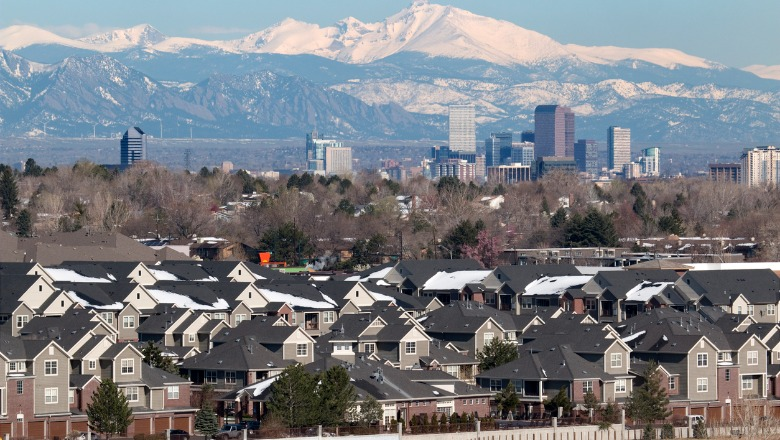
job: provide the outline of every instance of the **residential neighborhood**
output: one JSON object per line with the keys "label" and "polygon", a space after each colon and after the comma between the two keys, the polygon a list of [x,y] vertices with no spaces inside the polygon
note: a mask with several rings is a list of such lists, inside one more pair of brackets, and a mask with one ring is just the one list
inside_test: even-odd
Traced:
{"label": "residential neighborhood", "polygon": [[[780,328],[780,277],[771,264],[759,263],[712,270],[709,265],[676,264],[676,270],[648,265],[597,268],[562,264],[514,265],[486,269],[469,259],[392,262],[353,274],[303,272],[293,275],[242,261],[151,260],[65,261],[60,263],[0,262],[0,358],[6,379],[0,386],[0,434],[15,437],[63,438],[72,431],[87,431],[87,408],[100,381],[110,378],[126,397],[134,415],[127,436],[179,429],[192,432],[204,385],[214,389],[217,413],[223,423],[263,419],[274,380],[289,366],[301,363],[312,375],[338,365],[345,368],[361,399],[371,396],[382,405],[381,425],[389,426],[417,415],[468,414],[480,417],[497,415],[495,396],[511,384],[519,396],[515,417],[533,419],[552,416],[544,404],[562,389],[575,409],[585,409],[586,395],[593,394],[600,405],[626,403],[648,362],[656,362],[669,398],[670,419],[700,414],[712,423],[728,420],[738,402],[759,399],[767,414],[780,412]],[[495,339],[512,345],[516,359],[490,369],[480,370],[480,357]],[[144,363],[144,348],[153,345],[179,369],[176,374]]]}

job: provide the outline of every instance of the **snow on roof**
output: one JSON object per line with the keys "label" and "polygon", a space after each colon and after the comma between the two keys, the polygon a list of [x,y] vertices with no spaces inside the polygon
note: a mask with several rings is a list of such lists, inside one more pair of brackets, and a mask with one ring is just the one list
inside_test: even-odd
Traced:
{"label": "snow on roof", "polygon": [[106,305],[95,305],[91,304],[85,299],[80,296],[75,292],[71,291],[64,291],[65,294],[74,301],[78,303],[85,308],[90,308],[100,310],[121,310],[125,306],[120,302],[116,302],[112,304]]}
{"label": "snow on roof", "polygon": [[157,269],[153,269],[149,268],[150,271],[155,278],[159,281],[180,281],[181,279],[175,275],[169,272]]}
{"label": "snow on roof", "polygon": [[637,285],[626,293],[626,301],[632,301],[647,302],[654,296],[661,293],[667,286],[675,284],[672,282],[646,282],[646,281]]}
{"label": "snow on roof", "polygon": [[187,296],[180,294],[157,289],[148,289],[149,293],[156,299],[158,303],[171,304],[181,308],[185,308],[193,310],[221,310],[228,309],[229,305],[225,300],[220,298],[216,302],[209,305],[198,302]]}
{"label": "snow on roof", "polygon": [[493,271],[487,270],[463,270],[465,271],[446,272],[442,271],[437,273],[426,281],[422,288],[424,290],[460,290],[470,283],[480,283]]}
{"label": "snow on roof", "polygon": [[642,335],[646,333],[646,332],[647,331],[644,330],[637,332],[623,338],[621,338],[623,342],[629,342],[640,337]]}
{"label": "snow on roof", "polygon": [[375,292],[369,290],[368,293],[377,301],[387,301],[394,302],[395,298],[389,296],[381,293]]}
{"label": "snow on roof", "polygon": [[[45,268],[46,273],[50,275],[54,282],[73,282],[96,283],[108,283],[113,282],[108,278],[97,278],[84,276],[71,269],[59,268]],[[109,277],[108,273],[106,277]]]}
{"label": "snow on roof", "polygon": [[247,387],[241,390],[251,394],[255,397],[260,395],[274,383],[280,376],[276,374],[276,376],[271,377],[260,382],[258,382]]}
{"label": "snow on roof", "polygon": [[[272,290],[261,288],[260,291],[263,296],[270,302],[283,302],[288,304],[293,307],[297,307],[318,309],[332,309],[337,304],[324,301],[316,301],[305,298],[298,297],[293,295]],[[326,298],[331,301],[333,299]]]}
{"label": "snow on roof", "polygon": [[568,289],[577,286],[585,285],[592,277],[588,275],[571,275],[569,276],[561,276],[549,277],[545,276],[533,281],[526,286],[522,295],[524,296],[547,295],[562,295]]}
{"label": "snow on roof", "polygon": [[371,273],[367,276],[362,278],[358,275],[354,275],[349,277],[344,280],[346,281],[356,281],[365,282],[375,280],[380,280],[384,278],[389,271],[393,269],[392,265],[391,267],[387,267],[375,272]]}
{"label": "snow on roof", "polygon": [[327,295],[321,292],[320,292],[323,298],[332,305],[337,307],[337,303],[331,298]]}

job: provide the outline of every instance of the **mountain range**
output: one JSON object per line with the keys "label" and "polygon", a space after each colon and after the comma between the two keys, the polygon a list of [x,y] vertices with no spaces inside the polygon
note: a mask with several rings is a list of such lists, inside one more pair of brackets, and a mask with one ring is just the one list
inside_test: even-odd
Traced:
{"label": "mountain range", "polygon": [[350,16],[327,28],[290,19],[235,40],[214,41],[166,36],[148,24],[71,40],[32,26],[13,26],[0,30],[0,135],[36,135],[46,127],[47,134],[73,136],[123,131],[128,125],[177,127],[190,126],[199,137],[297,137],[314,128],[328,135],[350,139],[446,139],[447,105],[470,103],[476,104],[479,136],[485,137],[492,131],[533,129],[533,109],[540,104],[566,104],[577,113],[577,136],[603,140],[609,125],[631,126],[634,139],[657,143],[712,142],[769,143],[780,134],[780,79],[777,66],[752,66],[743,71],[672,49],[639,49],[562,44],[546,36],[505,21],[476,15],[458,8],[419,1],[378,23],[364,23]]}

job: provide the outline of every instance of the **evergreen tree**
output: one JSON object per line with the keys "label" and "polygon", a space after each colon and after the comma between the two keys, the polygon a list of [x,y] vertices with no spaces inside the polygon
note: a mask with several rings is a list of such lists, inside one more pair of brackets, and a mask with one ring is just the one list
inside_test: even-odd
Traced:
{"label": "evergreen tree", "polygon": [[656,363],[651,360],[643,371],[642,378],[644,383],[633,391],[627,400],[626,405],[626,414],[633,419],[639,422],[651,422],[664,419],[672,413],[668,409],[669,399],[665,389],[661,385],[661,374]]}
{"label": "evergreen tree", "polygon": [[194,425],[195,430],[206,436],[207,439],[212,438],[219,430],[218,418],[213,405],[213,386],[209,384],[205,384],[201,391],[201,400],[200,409],[196,414]]}
{"label": "evergreen tree", "polygon": [[23,208],[16,219],[17,235],[21,237],[30,237],[32,234],[32,216],[29,210]]}
{"label": "evergreen tree", "polygon": [[507,341],[502,340],[498,338],[493,338],[488,344],[484,346],[483,350],[477,352],[477,359],[479,362],[480,371],[486,371],[514,360],[518,357],[517,347],[513,344]]}
{"label": "evergreen tree", "polygon": [[180,371],[171,358],[166,356],[163,356],[161,351],[157,344],[153,343],[152,341],[148,341],[146,345],[140,350],[144,356],[144,362],[153,367],[158,368],[170,373],[178,375]]}
{"label": "evergreen tree", "polygon": [[40,176],[44,174],[44,170],[39,166],[33,158],[28,158],[25,163],[23,176],[31,176],[36,177]]}
{"label": "evergreen tree", "polygon": [[673,207],[671,211],[670,215],[661,217],[658,222],[658,226],[660,231],[680,236],[685,234],[686,230],[683,224],[684,222],[680,216],[679,212],[676,207]]}
{"label": "evergreen tree", "polygon": [[513,381],[509,381],[508,385],[501,391],[495,395],[495,399],[499,413],[503,419],[507,417],[509,411],[515,411],[517,406],[520,402],[516,390],[515,386]]}
{"label": "evergreen tree", "polygon": [[369,395],[359,404],[359,410],[357,405],[352,407],[351,414],[351,419],[363,426],[368,426],[381,420],[383,415],[383,407],[373,396]]}
{"label": "evergreen tree", "polygon": [[319,418],[317,414],[319,404],[316,392],[316,378],[307,372],[300,363],[286,367],[273,384],[271,388],[271,396],[267,404],[269,412],[289,427],[309,426],[315,424]]}
{"label": "evergreen tree", "polygon": [[0,175],[0,206],[2,207],[4,218],[9,219],[16,213],[19,202],[18,195],[18,186],[13,171],[10,167],[3,165],[2,168],[2,172]]}
{"label": "evergreen tree", "polygon": [[473,223],[469,220],[464,220],[459,223],[446,235],[442,242],[443,245],[452,251],[453,258],[461,258],[464,251],[464,246],[477,246],[478,242],[478,233],[486,228],[484,224],[480,219]]}
{"label": "evergreen tree", "polygon": [[564,226],[566,222],[567,218],[567,214],[565,208],[561,207],[556,210],[556,211],[550,219],[550,226],[553,228],[559,228]]}
{"label": "evergreen tree", "polygon": [[619,242],[616,230],[611,215],[607,214],[603,214],[594,208],[589,208],[585,216],[578,214],[574,214],[570,220],[566,222],[564,233],[563,246],[568,247],[613,246],[617,246]]}
{"label": "evergreen tree", "polygon": [[120,392],[115,383],[109,378],[104,378],[92,396],[92,403],[87,406],[87,414],[90,427],[93,431],[103,434],[107,439],[116,434],[120,434],[125,432],[133,420],[132,412],[129,406],[126,396]]}
{"label": "evergreen tree", "polygon": [[559,407],[563,408],[564,415],[570,412],[572,407],[571,401],[568,396],[568,388],[564,386],[560,388],[558,392],[552,399],[548,400],[543,403],[546,409],[551,412],[556,414]]}
{"label": "evergreen tree", "polygon": [[300,258],[305,258],[311,256],[314,252],[314,247],[311,243],[309,238],[292,222],[286,222],[277,228],[266,230],[261,239],[261,248],[272,252],[274,261],[284,261],[291,265],[296,265]]}
{"label": "evergreen tree", "polygon": [[589,390],[589,391],[585,393],[583,397],[584,399],[584,406],[588,409],[594,409],[598,406],[599,402],[599,401],[597,397],[593,392]]}
{"label": "evergreen tree", "polygon": [[338,425],[344,421],[349,410],[355,405],[356,395],[355,388],[350,382],[350,378],[345,368],[341,366],[334,366],[323,373],[320,377],[320,381],[317,391],[319,398],[319,419],[320,424],[328,426]]}

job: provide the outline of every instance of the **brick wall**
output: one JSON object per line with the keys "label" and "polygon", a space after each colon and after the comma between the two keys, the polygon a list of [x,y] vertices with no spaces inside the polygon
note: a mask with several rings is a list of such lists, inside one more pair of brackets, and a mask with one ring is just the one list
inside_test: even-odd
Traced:
{"label": "brick wall", "polygon": [[[739,374],[739,367],[735,366],[731,366],[727,367],[719,367],[717,375],[718,393],[718,400],[722,402],[729,397],[733,400],[739,398],[740,386],[741,386]],[[726,374],[726,370],[728,370],[730,375],[730,380],[726,381],[725,378]]]}
{"label": "brick wall", "polygon": [[480,417],[484,417],[490,414],[490,397],[470,397],[468,398],[456,398],[454,402],[455,406],[454,411],[461,415],[465,412],[471,414],[477,413]]}
{"label": "brick wall", "polygon": [[171,408],[184,407],[191,406],[191,395],[191,389],[189,384],[179,384],[179,395],[178,399],[172,399],[168,398],[168,392],[167,387],[163,393],[165,401],[164,408],[168,409]]}
{"label": "brick wall", "polygon": [[[580,403],[584,402],[584,397],[583,384],[585,381],[580,380],[574,382],[572,393],[573,398],[572,401],[576,403]],[[591,381],[592,387],[592,391],[600,402],[602,399],[602,389],[601,382],[595,379]],[[613,396],[605,396],[611,398]],[[604,400],[609,400],[605,398]]]}

